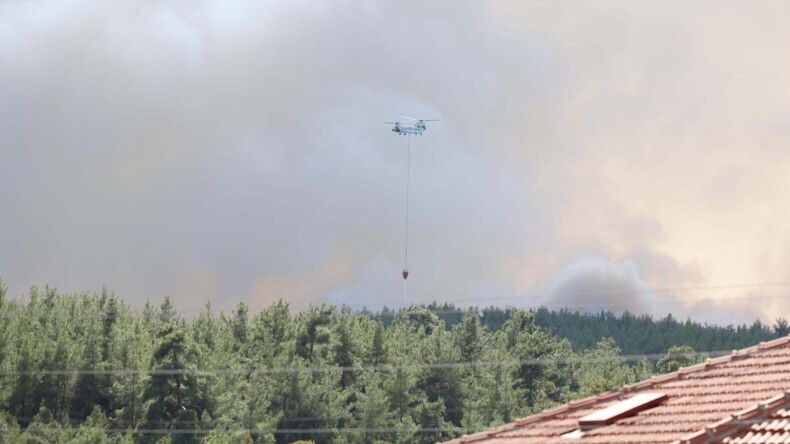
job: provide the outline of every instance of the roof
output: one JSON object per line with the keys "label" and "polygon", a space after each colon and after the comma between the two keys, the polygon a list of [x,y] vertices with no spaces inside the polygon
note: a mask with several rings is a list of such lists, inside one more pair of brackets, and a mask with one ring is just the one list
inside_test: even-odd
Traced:
{"label": "roof", "polygon": [[728,444],[741,444],[786,443],[790,442],[790,411],[783,409],[770,415],[768,419],[764,421],[751,424],[739,429],[737,433],[730,437],[725,438],[722,442]]}
{"label": "roof", "polygon": [[[656,443],[690,444],[713,443],[790,443],[790,335],[720,357],[612,391],[576,401],[516,421],[497,428],[452,440],[447,444],[551,444]],[[659,404],[623,418],[618,417],[609,425],[580,430],[579,419],[645,393],[667,394]]]}

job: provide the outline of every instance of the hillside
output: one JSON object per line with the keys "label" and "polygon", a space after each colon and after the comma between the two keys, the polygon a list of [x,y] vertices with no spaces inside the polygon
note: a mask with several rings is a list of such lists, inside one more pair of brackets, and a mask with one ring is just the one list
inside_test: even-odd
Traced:
{"label": "hillside", "polygon": [[[182,442],[231,443],[240,442],[289,443],[301,439],[341,443],[430,443],[503,423],[557,404],[647,378],[658,371],[668,371],[704,358],[685,345],[710,343],[694,342],[693,335],[722,337],[715,347],[735,347],[735,341],[753,341],[776,334],[767,328],[725,328],[609,314],[591,316],[565,312],[490,309],[461,311],[448,306],[415,307],[396,313],[358,313],[345,308],[320,304],[294,314],[283,300],[254,314],[242,303],[229,313],[215,313],[209,305],[194,319],[184,319],[167,298],[158,307],[148,303],[140,313],[130,309],[122,299],[110,293],[74,295],[33,288],[24,300],[7,298],[0,285],[0,441],[5,442]],[[616,339],[594,337],[610,334],[615,337],[634,336],[625,342],[636,352],[622,352]],[[650,355],[661,344],[684,345]],[[640,337],[646,348],[638,349]]]}
{"label": "hillside", "polygon": [[[542,307],[529,310],[534,315],[535,323],[558,337],[569,339],[575,351],[592,348],[601,340],[608,337],[614,338],[619,348],[626,354],[652,354],[665,352],[671,346],[681,344],[688,345],[696,350],[717,351],[728,351],[741,348],[789,334],[788,320],[781,318],[777,319],[773,326],[768,326],[757,320],[750,325],[743,324],[726,326],[703,324],[692,320],[680,321],[670,314],[663,318],[656,319],[649,315],[638,315],[627,312],[618,315],[612,312],[586,313],[565,309],[555,310]],[[471,309],[481,315],[481,323],[491,331],[499,330],[517,308],[480,307]],[[424,307],[437,315],[450,329],[462,320],[465,310],[450,304],[433,303]],[[399,313],[386,309],[375,316],[386,322]]]}

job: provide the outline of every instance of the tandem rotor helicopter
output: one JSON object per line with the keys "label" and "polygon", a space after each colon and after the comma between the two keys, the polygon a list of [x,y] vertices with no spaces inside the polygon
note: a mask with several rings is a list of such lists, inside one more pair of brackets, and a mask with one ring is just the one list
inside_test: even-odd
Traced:
{"label": "tandem rotor helicopter", "polygon": [[440,119],[420,119],[404,116],[399,116],[403,119],[406,119],[415,123],[409,125],[403,124],[399,121],[389,122],[383,122],[386,124],[394,124],[392,131],[399,135],[412,135],[410,134],[421,135],[426,129],[425,122],[438,121]]}
{"label": "tandem rotor helicopter", "polygon": [[401,121],[391,122],[383,122],[386,124],[395,124],[391,131],[399,135],[406,135],[408,140],[407,145],[406,193],[404,238],[404,266],[402,271],[402,275],[404,282],[404,296],[405,294],[405,280],[409,277],[408,260],[408,254],[409,214],[409,193],[410,171],[410,155],[411,135],[421,135],[426,130],[426,126],[425,122],[429,122],[439,121],[439,119],[419,119],[400,115],[401,119],[407,119],[413,123],[407,124],[402,124]]}

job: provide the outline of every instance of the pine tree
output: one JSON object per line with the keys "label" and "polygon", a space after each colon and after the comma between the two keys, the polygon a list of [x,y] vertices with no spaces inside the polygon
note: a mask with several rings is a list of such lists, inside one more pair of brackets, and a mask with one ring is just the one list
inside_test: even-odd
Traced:
{"label": "pine tree", "polygon": [[68,442],[75,444],[106,444],[111,442],[105,430],[108,426],[108,421],[102,411],[103,409],[98,405],[93,408],[91,413],[83,424],[77,429],[74,437]]}
{"label": "pine tree", "polygon": [[112,375],[111,395],[113,412],[110,419],[114,428],[129,429],[134,429],[138,427],[144,417],[143,398],[144,388],[148,386],[150,375],[146,372],[150,367],[153,350],[153,338],[141,318],[133,318],[121,323],[112,330],[110,341],[110,354],[109,367],[121,371],[116,374]]}
{"label": "pine tree", "polygon": [[365,363],[374,366],[384,365],[388,363],[388,349],[385,336],[385,332],[383,323],[379,321],[376,321],[372,338],[369,356]]}
{"label": "pine tree", "polygon": [[443,406],[442,411],[446,415],[444,419],[455,425],[460,425],[463,414],[463,389],[460,369],[452,365],[460,361],[459,351],[454,345],[450,333],[445,331],[441,322],[436,328],[419,346],[420,362],[429,365],[420,371],[417,386],[426,395],[428,403],[442,402]]}
{"label": "pine tree", "polygon": [[301,315],[300,324],[301,330],[297,344],[297,354],[312,363],[316,358],[316,346],[327,343],[330,338],[330,331],[328,326],[331,324],[334,314],[333,308],[325,305],[319,306],[311,306],[307,311]]}
{"label": "pine tree", "polygon": [[556,356],[558,344],[550,335],[542,331],[534,322],[534,317],[532,313],[520,310],[513,313],[512,317],[503,325],[501,340],[506,351],[518,361],[520,362],[517,373],[517,382],[516,386],[524,391],[526,406],[531,411],[540,410],[548,397],[550,391],[554,388],[547,377],[554,368],[550,364],[539,361],[551,359]]}
{"label": "pine tree", "polygon": [[356,363],[356,355],[355,350],[360,349],[354,342],[352,337],[353,333],[351,330],[350,321],[351,315],[347,312],[343,312],[335,319],[334,326],[332,351],[333,358],[331,363],[343,369],[340,381],[340,386],[341,390],[349,387],[355,382],[357,374],[352,368]]}
{"label": "pine tree", "polygon": [[383,388],[383,379],[380,374],[372,373],[365,373],[361,378],[360,391],[356,398],[355,405],[353,409],[356,413],[356,427],[363,430],[361,440],[362,444],[372,444],[378,441],[384,441],[388,435],[374,430],[381,429],[389,428],[392,424],[392,414],[389,409],[386,393]]}
{"label": "pine tree", "polygon": [[683,367],[689,366],[696,363],[696,354],[693,348],[689,346],[671,346],[668,350],[666,355],[657,362],[657,366],[659,373],[666,373],[675,371]]}
{"label": "pine tree", "polygon": [[620,358],[620,351],[613,338],[605,338],[599,342],[596,348],[583,354],[584,366],[580,371],[579,384],[581,388],[580,392],[581,396],[587,396],[622,387],[627,384],[635,382],[633,370]]}
{"label": "pine tree", "polygon": [[775,325],[774,323],[773,330],[774,334],[778,337],[782,337],[787,336],[790,332],[790,325],[787,319],[782,317],[780,317],[775,320]]}
{"label": "pine tree", "polygon": [[[488,376],[487,371],[491,370],[476,365],[483,355],[488,337],[478,315],[475,311],[469,310],[464,313],[462,320],[453,329],[453,339],[460,354],[460,361],[468,365],[460,369],[463,409],[461,423],[466,429],[474,429],[487,424],[484,413],[480,411],[483,404],[484,390],[483,380]],[[462,406],[451,406],[452,410],[458,409]]]}
{"label": "pine tree", "polygon": [[[191,371],[190,360],[195,359],[184,329],[180,322],[171,320],[160,325],[157,337],[157,346],[154,352],[154,369],[160,371],[152,376],[144,396],[148,403],[148,410],[146,415],[147,429],[196,429],[199,425],[199,418],[205,409],[205,403],[196,377]],[[180,433],[173,437],[174,442],[197,442],[197,435]]]}

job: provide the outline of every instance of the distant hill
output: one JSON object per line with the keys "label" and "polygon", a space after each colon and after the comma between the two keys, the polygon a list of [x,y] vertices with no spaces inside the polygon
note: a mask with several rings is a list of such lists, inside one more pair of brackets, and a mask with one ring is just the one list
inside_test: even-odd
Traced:
{"label": "distant hill", "polygon": [[[552,310],[545,307],[530,310],[534,315],[535,323],[560,338],[568,338],[575,351],[593,349],[602,338],[613,337],[624,354],[648,354],[663,353],[673,345],[682,344],[687,345],[698,351],[727,351],[746,347],[789,334],[788,321],[780,317],[772,327],[757,321],[750,325],[745,324],[724,326],[705,324],[688,320],[680,321],[670,314],[663,318],[656,319],[649,315],[637,315],[627,312],[619,315],[609,311],[594,313],[583,313],[566,309]],[[492,307],[474,308],[481,316],[481,322],[491,332],[498,331],[516,309],[512,307]],[[461,321],[466,310],[449,303],[441,304],[433,303],[423,306],[438,316],[449,329]],[[391,310],[386,308],[381,312],[370,315],[375,318],[380,318],[386,325],[402,310]]]}

